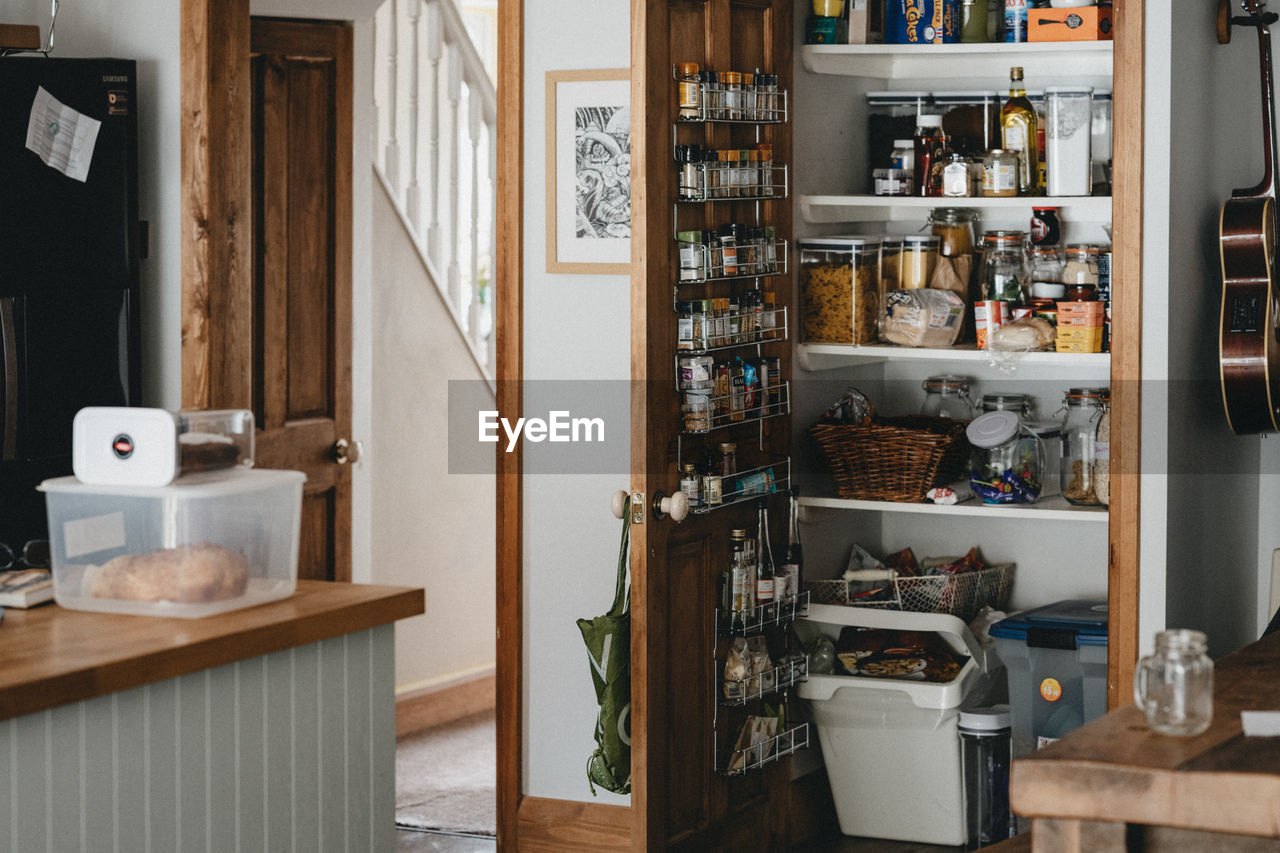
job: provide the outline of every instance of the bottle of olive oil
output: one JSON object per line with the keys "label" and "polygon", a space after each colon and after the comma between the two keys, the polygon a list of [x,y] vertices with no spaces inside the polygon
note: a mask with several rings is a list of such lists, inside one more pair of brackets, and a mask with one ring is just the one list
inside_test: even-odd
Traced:
{"label": "bottle of olive oil", "polygon": [[1024,88],[1022,67],[1012,67],[1009,97],[1001,109],[1001,131],[1003,148],[1018,152],[1018,183],[1020,195],[1035,195],[1038,182],[1037,116]]}

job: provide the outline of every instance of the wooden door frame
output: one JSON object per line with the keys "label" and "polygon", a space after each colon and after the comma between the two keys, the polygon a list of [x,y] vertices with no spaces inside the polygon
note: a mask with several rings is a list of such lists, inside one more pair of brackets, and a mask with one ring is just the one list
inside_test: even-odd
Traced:
{"label": "wooden door frame", "polygon": [[[498,0],[498,31],[496,233],[504,236],[497,242],[495,266],[496,405],[503,418],[511,419],[522,417],[523,343],[524,83],[524,0]],[[496,444],[496,549],[497,629],[496,650],[497,844],[499,851],[516,851],[519,847],[518,816],[522,800],[523,750],[523,627],[522,446],[518,443],[513,452],[505,453]]]}

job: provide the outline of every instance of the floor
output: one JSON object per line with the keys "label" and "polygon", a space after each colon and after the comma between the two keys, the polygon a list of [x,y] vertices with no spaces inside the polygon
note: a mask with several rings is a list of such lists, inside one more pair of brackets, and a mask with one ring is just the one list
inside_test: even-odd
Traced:
{"label": "floor", "polygon": [[[496,839],[403,830],[398,830],[397,853],[496,853]],[[954,853],[964,848],[889,841],[885,840],[842,837],[837,839],[811,843],[794,848],[793,853]]]}
{"label": "floor", "polygon": [[489,837],[468,836],[411,830],[397,829],[397,853],[496,853],[496,839]]}

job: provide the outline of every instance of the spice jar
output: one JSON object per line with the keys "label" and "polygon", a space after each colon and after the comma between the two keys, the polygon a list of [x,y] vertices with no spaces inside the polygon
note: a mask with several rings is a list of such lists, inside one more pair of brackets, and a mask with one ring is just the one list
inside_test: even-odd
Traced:
{"label": "spice jar", "polygon": [[685,463],[682,467],[682,476],[680,484],[681,489],[685,494],[691,507],[697,507],[702,505],[701,500],[700,479],[696,471],[696,466],[692,463]]}
{"label": "spice jar", "polygon": [[972,416],[972,403],[969,396],[969,380],[966,376],[948,375],[931,376],[925,379],[922,386],[926,394],[919,413],[924,416],[949,418],[957,420],[969,420]]}
{"label": "spice jar", "polygon": [[938,237],[930,235],[908,235],[903,238],[897,289],[917,289],[929,287],[937,263],[940,241]]}
{"label": "spice jar", "polygon": [[677,68],[679,118],[683,120],[699,120],[702,116],[701,90],[699,72],[699,66],[695,63],[681,63]]}
{"label": "spice jar", "polygon": [[975,246],[975,223],[977,219],[977,211],[966,208],[934,208],[930,214],[931,232],[940,239],[939,249],[941,257],[957,257],[972,254]]}
{"label": "spice jar", "polygon": [[1014,307],[1028,304],[1031,279],[1031,268],[1026,246],[1026,234],[1022,231],[990,231],[985,234],[983,240],[983,255],[980,273],[981,299],[1009,301]]}
{"label": "spice jar", "polygon": [[715,468],[716,472],[725,477],[736,475],[737,471],[736,454],[736,443],[732,442],[722,442],[717,445],[717,449],[719,454]]}
{"label": "spice jar", "polygon": [[1036,206],[1032,208],[1031,227],[1031,241],[1034,246],[1044,246],[1055,247],[1061,242],[1061,225],[1057,207]]}
{"label": "spice jar", "polygon": [[1063,455],[1061,477],[1061,486],[1064,497],[1074,505],[1097,505],[1101,503],[1096,492],[1097,463],[1100,457],[1109,465],[1109,444],[1097,442],[1098,426],[1103,415],[1109,408],[1109,390],[1105,388],[1072,388],[1067,391],[1063,402],[1067,412],[1066,422],[1063,427]]}
{"label": "spice jar", "polygon": [[993,149],[987,152],[983,162],[983,176],[982,195],[986,197],[1014,197],[1018,195],[1018,156],[1016,151],[1005,149]]}
{"label": "spice jar", "polygon": [[1016,413],[1008,411],[987,412],[972,420],[966,430],[966,435],[973,449],[970,485],[975,494],[986,504],[1032,504],[1040,497],[1044,459],[1044,448],[1040,438],[1028,429]]}
{"label": "spice jar", "polygon": [[677,239],[679,255],[679,271],[678,275],[680,281],[701,281],[707,277],[707,266],[706,247],[703,243],[703,231],[682,231],[677,233]]}
{"label": "spice jar", "polygon": [[720,73],[720,79],[725,91],[725,119],[731,121],[739,121],[743,119],[744,94],[742,84],[742,73],[729,71]]}
{"label": "spice jar", "polygon": [[702,85],[702,95],[706,119],[711,120],[723,120],[725,111],[725,91],[721,81],[721,75],[714,71],[700,71],[700,77]]}

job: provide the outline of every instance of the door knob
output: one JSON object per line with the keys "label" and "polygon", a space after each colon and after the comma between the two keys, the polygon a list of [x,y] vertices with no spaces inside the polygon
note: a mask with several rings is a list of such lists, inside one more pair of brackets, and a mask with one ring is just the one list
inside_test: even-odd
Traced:
{"label": "door knob", "polygon": [[330,451],[332,460],[339,465],[352,464],[359,462],[362,451],[362,445],[360,441],[350,441],[345,438],[340,438],[335,442]]}
{"label": "door knob", "polygon": [[661,492],[656,492],[653,504],[654,518],[661,520],[669,515],[677,523],[681,522],[688,516],[689,508],[688,496],[681,490],[668,497]]}
{"label": "door knob", "polygon": [[616,519],[622,519],[624,515],[626,500],[629,494],[624,490],[618,490],[613,493],[611,500],[611,510]]}

